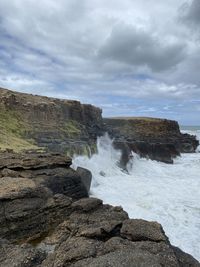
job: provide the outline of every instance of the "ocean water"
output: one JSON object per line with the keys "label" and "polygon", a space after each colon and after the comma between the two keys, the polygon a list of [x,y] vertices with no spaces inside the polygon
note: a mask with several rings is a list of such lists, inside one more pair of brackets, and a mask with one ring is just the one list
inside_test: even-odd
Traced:
{"label": "ocean water", "polygon": [[[74,169],[79,166],[89,169],[92,173],[93,177],[91,189],[91,195],[103,199],[104,203],[121,206],[128,212],[130,218],[140,218],[161,223],[172,244],[179,247],[199,260],[200,260],[200,148],[198,148],[196,153],[190,154],[184,154],[176,159],[173,165],[163,163],[139,158],[135,153],[133,158],[128,165],[129,174],[123,172],[117,165],[121,153],[112,147],[112,141],[107,135],[99,138],[97,143],[98,149],[98,153],[89,158],[85,156],[80,156],[74,157],[73,162]],[[200,127],[185,129],[184,127],[182,131],[197,135],[200,140]]]}

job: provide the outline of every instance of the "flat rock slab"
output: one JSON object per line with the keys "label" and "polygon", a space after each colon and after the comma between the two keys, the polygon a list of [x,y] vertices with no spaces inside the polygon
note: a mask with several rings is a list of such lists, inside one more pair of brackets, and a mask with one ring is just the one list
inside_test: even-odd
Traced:
{"label": "flat rock slab", "polygon": [[26,153],[22,154],[12,153],[0,153],[0,169],[4,169],[5,168],[13,170],[23,170],[36,169],[49,168],[63,166],[68,167],[71,165],[72,161],[70,157],[66,156],[56,153]]}
{"label": "flat rock slab", "polygon": [[21,198],[31,191],[32,191],[37,188],[33,180],[22,178],[15,178],[5,177],[0,179],[0,200],[6,199],[10,199]]}

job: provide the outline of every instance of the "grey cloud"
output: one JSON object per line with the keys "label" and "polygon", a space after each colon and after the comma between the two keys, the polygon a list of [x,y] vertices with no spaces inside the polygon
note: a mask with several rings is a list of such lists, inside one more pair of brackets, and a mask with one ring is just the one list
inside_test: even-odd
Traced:
{"label": "grey cloud", "polygon": [[[99,57],[104,58],[102,59],[112,60],[129,64],[129,65],[142,66],[146,66],[156,72],[167,70],[175,66],[183,60],[186,56],[185,48],[184,44],[180,43],[169,44],[164,41],[162,42],[153,36],[153,34],[145,31],[141,29],[140,30],[133,27],[122,24],[117,24],[113,29],[104,46],[100,49],[99,53]],[[159,38],[162,39],[162,37]]]}
{"label": "grey cloud", "polygon": [[[42,0],[39,5],[35,0],[0,0],[0,86],[21,91],[65,98],[78,99],[85,103],[89,102],[98,105],[105,104],[106,114],[119,113],[127,114],[131,112],[140,112],[139,108],[128,106],[128,100],[141,99],[147,101],[142,111],[153,112],[151,101],[156,100],[155,109],[162,100],[166,100],[165,107],[170,100],[179,101],[186,99],[200,99],[199,61],[197,45],[190,37],[190,30],[181,23],[176,23],[175,19],[177,8],[186,0],[178,0],[158,1],[155,6],[155,0],[112,0],[108,1],[104,0]],[[124,104],[124,111],[120,109],[121,104],[120,99]],[[115,106],[111,106],[113,102],[117,102]]]}
{"label": "grey cloud", "polygon": [[196,25],[200,26],[200,0],[193,0],[190,4],[188,3],[183,4],[181,8],[180,9],[180,16],[181,20],[187,23],[189,23],[193,25],[193,26]]}

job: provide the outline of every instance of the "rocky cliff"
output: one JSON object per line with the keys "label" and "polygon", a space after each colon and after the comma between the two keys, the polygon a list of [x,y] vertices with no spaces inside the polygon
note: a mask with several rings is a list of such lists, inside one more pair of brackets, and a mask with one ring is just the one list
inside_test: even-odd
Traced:
{"label": "rocky cliff", "polygon": [[96,137],[102,133],[102,119],[101,115],[102,111],[98,108],[91,105],[84,105],[77,101],[67,100],[62,100],[51,98],[20,93],[15,92],[0,88],[0,121],[1,125],[0,136],[0,148],[11,148],[15,150],[34,149],[39,146],[40,147],[48,148],[51,151],[67,152],[68,154],[77,153],[88,153],[94,148],[96,141]]}
{"label": "rocky cliff", "polygon": [[5,152],[0,155],[0,267],[61,267],[72,266],[83,267],[88,266],[95,267],[103,267],[107,266],[116,267],[147,267],[151,266],[160,267],[196,267],[200,265],[193,257],[176,248],[171,245],[160,224],[139,219],[129,219],[128,215],[122,208],[103,204],[100,199],[92,198],[87,198],[88,193],[86,188],[90,186],[90,174],[85,170],[74,171],[70,167],[71,161],[68,157],[57,154],[32,153],[20,154]]}
{"label": "rocky cliff", "polygon": [[162,161],[168,163],[173,163],[173,158],[183,153],[194,153],[199,143],[196,139],[196,137],[188,134],[181,134],[178,123],[175,121],[163,119],[153,118],[144,118],[133,117],[131,118],[110,118],[104,119],[104,123],[105,129],[111,136],[115,138],[114,144],[116,148],[120,148],[123,152],[123,161],[126,162],[131,151],[133,151],[143,157],[148,157],[153,160]]}
{"label": "rocky cliff", "polygon": [[[0,154],[0,267],[32,267],[103,266],[147,267],[152,266],[175,267],[200,266],[198,262],[191,256],[172,246],[167,238],[161,225],[156,222],[150,222],[139,219],[129,219],[127,214],[122,208],[103,204],[101,200],[93,198],[88,198],[88,194],[92,177],[90,172],[80,167],[75,171],[70,167],[71,160],[66,153],[89,153],[94,146],[97,136],[107,131],[116,138],[115,145],[124,151],[124,163],[132,149],[142,156],[150,156],[154,159],[165,161],[166,157],[160,157],[160,153],[164,153],[161,147],[170,149],[168,156],[176,155],[185,147],[191,152],[192,141],[196,147],[195,137],[185,136],[187,142],[180,142],[183,138],[176,123],[161,121],[148,128],[149,120],[143,119],[134,129],[132,121],[127,127],[127,121],[114,124],[107,120],[103,122],[101,115],[101,110],[90,105],[83,105],[76,101],[61,100],[12,92],[4,89],[0,89],[0,148],[5,151]],[[177,133],[177,144],[166,142],[167,138],[174,139]],[[13,153],[10,149],[17,151],[29,150],[25,153]],[[52,152],[45,153],[38,148],[46,149]],[[54,151],[66,152],[64,156]],[[157,146],[157,150],[153,149]]]}
{"label": "rocky cliff", "polygon": [[96,138],[106,132],[115,138],[114,146],[123,151],[121,163],[124,167],[129,159],[130,151],[134,151],[142,157],[149,157],[150,159],[162,161],[168,163],[172,163],[174,157],[183,152],[194,152],[198,145],[198,142],[195,137],[190,135],[181,133],[177,122],[169,120],[149,118],[126,118],[102,119],[102,110],[91,105],[82,104],[78,101],[66,100],[59,100],[59,99],[20,93],[0,88],[0,149],[4,150],[9,148],[15,151],[43,149],[53,152],[61,152],[71,156],[74,154],[85,154],[89,155],[96,151]]}

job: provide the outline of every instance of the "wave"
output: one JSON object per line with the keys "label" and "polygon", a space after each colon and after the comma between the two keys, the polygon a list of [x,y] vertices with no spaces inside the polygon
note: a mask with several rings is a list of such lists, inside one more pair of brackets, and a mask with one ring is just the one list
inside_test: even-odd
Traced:
{"label": "wave", "polygon": [[[200,184],[200,153],[184,154],[176,159],[173,165],[163,163],[140,158],[135,154],[128,164],[128,172],[124,172],[118,165],[121,154],[120,150],[115,150],[112,145],[112,141],[107,134],[99,138],[97,142],[98,153],[91,157],[81,156],[74,157],[73,162],[73,167],[81,166],[88,169],[92,172],[93,178],[91,188],[91,195],[103,199],[104,203],[108,203],[112,205],[121,205],[128,213],[130,218],[140,218],[148,220],[158,221],[163,225],[164,229],[172,244],[179,247],[200,260],[200,205],[200,196],[199,192]],[[200,138],[200,131],[197,133]]]}

